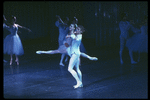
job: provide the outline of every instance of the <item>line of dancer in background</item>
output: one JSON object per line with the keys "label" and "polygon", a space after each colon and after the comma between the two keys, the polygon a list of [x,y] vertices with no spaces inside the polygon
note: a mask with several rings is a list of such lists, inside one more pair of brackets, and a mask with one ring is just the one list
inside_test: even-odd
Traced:
{"label": "line of dancer in background", "polygon": [[[129,23],[128,18],[128,14],[124,12],[120,14],[121,19],[122,19],[119,24],[120,32],[121,30],[120,39],[120,52],[119,50],[120,58],[120,63],[123,64],[122,53],[125,46],[127,47],[129,51],[129,55],[131,60],[131,64],[136,64],[137,62],[135,61],[134,61],[132,53],[134,50],[134,52],[138,52],[139,53],[139,57],[138,60],[139,62],[140,57],[140,53],[143,52],[148,52],[148,39],[147,32],[148,34],[147,28],[148,30],[147,20],[147,16],[145,16],[145,19],[144,17],[143,22],[140,29],[134,27],[133,25],[135,25],[131,20]],[[129,30],[133,31],[134,33],[134,35],[132,36],[128,36],[130,35]]]}
{"label": "line of dancer in background", "polygon": [[21,28],[28,30],[30,33],[31,31],[31,30],[25,27],[18,24],[16,24],[16,17],[14,16],[13,15],[9,24],[5,17],[3,14],[4,23],[3,24],[3,28],[7,29],[11,34],[7,35],[5,39],[4,40],[3,49],[3,53],[6,54],[10,55],[10,65],[12,65],[13,57],[14,54],[16,56],[16,60],[14,61],[18,64],[16,65],[19,65],[19,60],[18,56],[20,56],[24,54],[23,46],[20,38],[18,34],[17,35],[18,31],[18,27]]}
{"label": "line of dancer in background", "polygon": [[[69,55],[70,57],[68,68],[68,70],[72,75],[75,79],[77,83],[77,84],[73,86],[74,88],[83,87],[82,80],[82,74],[79,68],[80,60],[80,56],[82,56],[91,60],[98,60],[98,58],[96,57],[92,57],[84,53],[80,52],[80,46],[82,39],[82,33],[85,31],[83,26],[82,25],[78,25],[75,23],[73,21],[71,25],[70,23],[69,29],[69,33],[67,34],[62,42],[63,42],[61,46],[56,50],[42,51],[36,51],[37,54],[57,54],[59,53]],[[76,71],[73,69],[75,66],[76,70]],[[76,17],[75,19],[77,20]]]}

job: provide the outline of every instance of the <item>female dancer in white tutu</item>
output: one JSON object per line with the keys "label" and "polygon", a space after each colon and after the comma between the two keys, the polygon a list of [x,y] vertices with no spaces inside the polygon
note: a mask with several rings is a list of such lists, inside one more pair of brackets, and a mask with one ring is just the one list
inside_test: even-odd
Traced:
{"label": "female dancer in white tutu", "polygon": [[[58,19],[55,23],[55,24],[59,29],[59,37],[58,38],[59,48],[62,44],[63,46],[63,43],[67,34],[68,34],[69,30],[69,28],[67,24],[69,20],[69,19],[67,16],[65,21],[64,21],[59,17],[61,16],[56,15],[56,16]],[[59,65],[64,66],[63,61],[63,60],[65,57],[66,56],[65,62],[66,61],[68,60],[68,56],[64,53],[61,54],[61,59]]]}
{"label": "female dancer in white tutu", "polygon": [[133,58],[132,52],[138,52],[139,54],[138,62],[140,59],[140,54],[141,52],[145,52],[148,53],[148,28],[147,21],[147,17],[146,15],[143,21],[142,25],[140,29],[141,29],[141,33],[133,35],[132,37],[127,40],[126,45],[129,50],[130,60],[131,58],[131,64],[138,63],[134,61]]}
{"label": "female dancer in white tutu", "polygon": [[[130,28],[134,33],[137,33],[141,31],[133,27],[133,25],[131,25],[131,24],[128,20],[127,22],[127,17],[128,17],[126,13],[122,13],[121,16],[122,21],[120,21],[119,26],[121,32],[120,37],[120,52],[119,50],[120,58],[120,63],[123,64],[122,55],[123,50],[125,46],[126,42],[129,37],[129,32],[128,32]],[[134,61],[133,62],[134,64]]]}
{"label": "female dancer in white tutu", "polygon": [[[26,29],[30,32],[32,30],[29,30],[29,29],[22,26],[19,26],[21,25],[15,23],[16,21],[16,17],[14,16],[12,16],[11,24],[10,22],[8,27],[6,24],[8,23],[4,24],[6,23],[3,23],[3,28],[4,28],[11,32],[11,34],[6,36],[6,38],[4,40],[3,50],[4,54],[6,54],[10,55],[10,65],[12,65],[13,55],[14,53],[16,57],[15,63],[16,62],[18,66],[19,64],[19,60],[18,56],[23,55],[24,53],[23,47],[20,39],[17,33],[18,31],[18,27]],[[6,22],[6,20],[5,16],[3,16],[5,20]]]}

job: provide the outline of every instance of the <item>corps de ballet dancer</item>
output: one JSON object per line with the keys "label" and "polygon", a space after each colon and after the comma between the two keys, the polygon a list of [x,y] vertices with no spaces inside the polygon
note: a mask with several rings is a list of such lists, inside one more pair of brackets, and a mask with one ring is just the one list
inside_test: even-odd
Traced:
{"label": "corps de ballet dancer", "polygon": [[[31,30],[18,24],[16,24],[16,17],[14,16],[13,15],[10,23],[7,22],[7,21],[4,15],[3,15],[5,22],[4,24],[3,22],[3,28],[8,29],[6,30],[10,31],[11,34],[7,35],[4,40],[3,49],[4,54],[6,54],[10,55],[10,65],[12,65],[13,57],[13,53],[16,57],[16,58],[15,62],[17,63],[18,66],[19,64],[19,60],[18,56],[20,56],[24,54],[23,46],[20,38],[18,34],[17,35],[18,29],[18,27],[21,28],[28,30],[30,33],[31,31]],[[9,25],[6,25],[7,24]]]}
{"label": "corps de ballet dancer", "polygon": [[142,22],[141,29],[140,27],[141,33],[133,35],[132,37],[128,39],[126,43],[126,47],[129,49],[129,53],[132,65],[133,64],[133,60],[134,62],[132,52],[138,52],[139,56],[138,54],[138,63],[140,59],[140,54],[141,52],[145,52],[148,53],[148,26],[147,21],[147,17],[146,15]]}
{"label": "corps de ballet dancer", "polygon": [[[68,16],[67,18],[66,16],[66,20],[64,21],[60,18],[61,17],[57,15],[55,16],[59,19],[55,22],[55,26],[57,26],[59,30],[59,37],[58,38],[59,48],[62,44],[63,46],[63,43],[67,34],[68,34],[69,30],[68,24],[67,24],[69,20]],[[63,60],[66,56],[65,63],[68,59],[68,56],[64,53],[61,54],[61,59],[59,65],[64,66],[63,61]]]}
{"label": "corps de ballet dancer", "polygon": [[[128,18],[128,15],[125,13],[121,13],[121,19],[122,19],[119,24],[120,32],[121,30],[120,39],[120,49],[119,53],[120,57],[120,63],[123,64],[122,55],[123,50],[125,46],[126,42],[129,37],[129,29],[130,29],[135,33],[139,33],[140,31],[140,29],[134,28],[132,24],[129,22],[127,18]],[[137,63],[134,61],[132,61],[132,63]]]}

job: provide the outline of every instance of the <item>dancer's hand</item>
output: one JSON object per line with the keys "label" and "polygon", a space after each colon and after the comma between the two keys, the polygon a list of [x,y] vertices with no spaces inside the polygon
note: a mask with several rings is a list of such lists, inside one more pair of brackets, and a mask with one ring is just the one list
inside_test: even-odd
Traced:
{"label": "dancer's hand", "polygon": [[4,20],[6,21],[5,15],[3,15]]}
{"label": "dancer's hand", "polygon": [[29,29],[28,30],[29,32],[33,32]]}
{"label": "dancer's hand", "polygon": [[58,15],[55,16],[58,18],[60,18],[60,16]]}

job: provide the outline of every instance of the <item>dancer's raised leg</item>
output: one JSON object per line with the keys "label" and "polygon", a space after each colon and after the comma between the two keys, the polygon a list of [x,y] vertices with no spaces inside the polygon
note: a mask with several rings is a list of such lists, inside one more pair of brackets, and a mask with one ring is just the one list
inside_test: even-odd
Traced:
{"label": "dancer's raised leg", "polygon": [[89,59],[90,60],[98,60],[98,58],[96,57],[92,57],[86,54],[81,52],[80,56],[81,54],[81,56]]}

